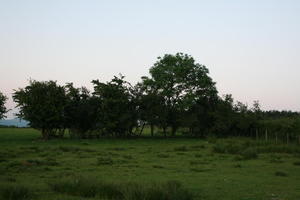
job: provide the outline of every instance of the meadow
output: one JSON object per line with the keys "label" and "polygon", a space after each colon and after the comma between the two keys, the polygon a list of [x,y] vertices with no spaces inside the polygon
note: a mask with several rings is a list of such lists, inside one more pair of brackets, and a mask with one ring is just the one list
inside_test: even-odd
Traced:
{"label": "meadow", "polygon": [[54,139],[47,141],[40,140],[40,132],[30,128],[0,128],[0,199],[6,200],[13,199],[73,200],[88,199],[175,199],[240,200],[300,200],[300,145],[294,144],[275,144],[271,142],[257,141],[247,138],[232,138],[224,139],[210,138],[204,139],[183,137],[171,138],[156,138],[146,137],[126,139],[118,138],[102,138],[94,140],[80,139]]}

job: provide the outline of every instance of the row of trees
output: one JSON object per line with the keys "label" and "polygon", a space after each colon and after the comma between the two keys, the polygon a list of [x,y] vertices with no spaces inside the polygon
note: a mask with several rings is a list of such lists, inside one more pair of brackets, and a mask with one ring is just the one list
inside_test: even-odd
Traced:
{"label": "row of trees", "polygon": [[205,136],[213,134],[219,136],[243,136],[256,137],[266,130],[282,133],[299,134],[299,113],[271,111],[266,113],[262,111],[258,102],[254,102],[252,109],[240,102],[235,103],[231,95],[219,96],[214,82],[209,76],[209,70],[203,65],[199,64],[189,55],[178,53],[174,55],[169,54],[158,58],[157,62],[150,68],[150,77],[143,77],[137,85],[132,85],[124,79],[122,75],[115,77],[110,81],[105,83],[98,80],[93,80],[94,91],[90,92],[85,87],[77,88],[71,83],[62,86],[53,81],[46,81],[42,82],[31,80],[27,87],[16,90],[12,96],[20,111],[19,117],[29,121],[31,127],[41,130],[44,140],[53,137],[62,137],[67,128],[70,133],[71,137],[84,138],[99,137],[105,135],[120,137],[137,136],[142,134],[145,126],[149,126],[152,136],[159,133],[165,136],[174,136],[178,133],[194,136]]}

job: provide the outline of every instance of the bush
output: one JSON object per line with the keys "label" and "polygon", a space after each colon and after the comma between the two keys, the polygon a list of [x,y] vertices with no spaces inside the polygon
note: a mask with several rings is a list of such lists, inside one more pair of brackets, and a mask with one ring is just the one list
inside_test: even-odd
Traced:
{"label": "bush", "polygon": [[1,185],[0,188],[1,199],[6,200],[21,200],[32,199],[33,195],[32,191],[28,188],[22,185],[14,183],[15,184],[11,184]]}

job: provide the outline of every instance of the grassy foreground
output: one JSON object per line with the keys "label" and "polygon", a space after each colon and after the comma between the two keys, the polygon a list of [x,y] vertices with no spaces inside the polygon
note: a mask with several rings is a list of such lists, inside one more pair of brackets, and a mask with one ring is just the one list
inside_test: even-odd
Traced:
{"label": "grassy foreground", "polygon": [[206,140],[186,138],[153,139],[149,138],[129,139],[69,140],[53,140],[45,142],[38,139],[39,133],[32,129],[0,128],[0,199],[20,199],[66,200],[95,199],[184,199],[230,200],[234,199],[243,200],[300,200],[300,146],[294,145],[278,145],[261,143],[245,139],[212,139]]}

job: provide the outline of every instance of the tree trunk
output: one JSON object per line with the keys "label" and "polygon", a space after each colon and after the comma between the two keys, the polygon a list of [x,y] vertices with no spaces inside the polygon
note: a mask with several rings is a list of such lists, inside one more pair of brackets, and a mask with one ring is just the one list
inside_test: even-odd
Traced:
{"label": "tree trunk", "polygon": [[59,132],[59,138],[63,138],[65,130],[66,129],[60,129]]}
{"label": "tree trunk", "polygon": [[265,133],[265,140],[268,141],[268,130],[266,128]]}
{"label": "tree trunk", "polygon": [[163,131],[164,137],[168,136],[166,134],[166,127],[163,127]]}
{"label": "tree trunk", "polygon": [[145,125],[145,122],[144,122],[140,131],[139,135],[140,137],[142,133]]}
{"label": "tree trunk", "polygon": [[289,133],[286,134],[287,138],[287,144],[289,144]]}
{"label": "tree trunk", "polygon": [[277,145],[278,141],[278,136],[276,131],[275,136],[275,142]]}
{"label": "tree trunk", "polygon": [[155,136],[154,135],[154,126],[151,122],[150,126],[151,132],[151,137]]}
{"label": "tree trunk", "polygon": [[171,133],[172,137],[174,137],[176,133],[177,129],[177,127],[172,127],[172,132]]}
{"label": "tree trunk", "polygon": [[256,129],[256,140],[258,140],[258,129]]}
{"label": "tree trunk", "polygon": [[48,140],[49,138],[49,133],[47,129],[42,129],[42,137],[44,140]]}

